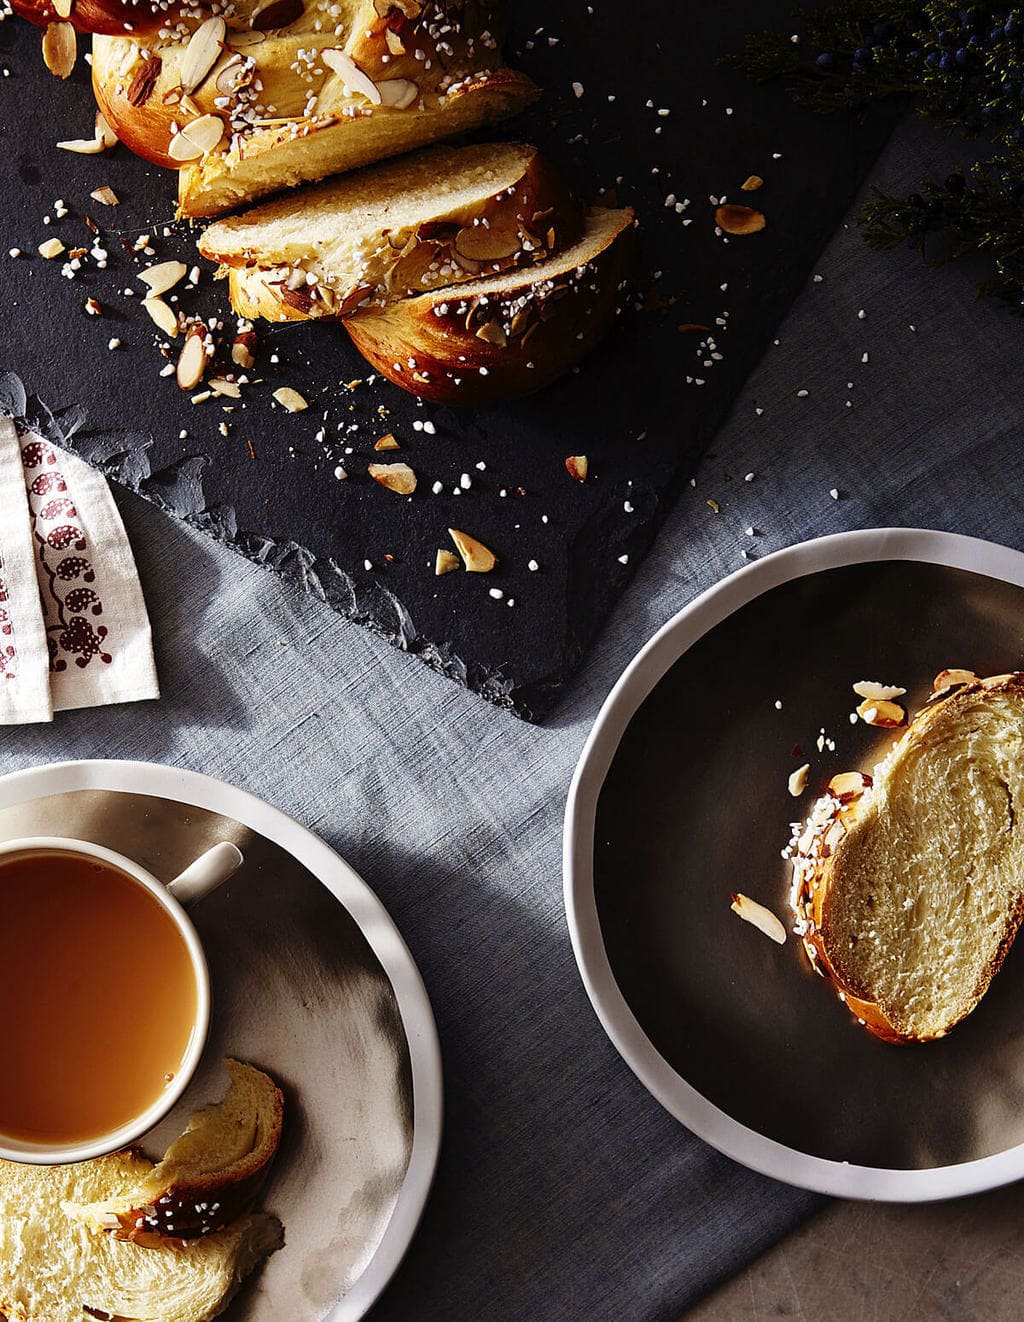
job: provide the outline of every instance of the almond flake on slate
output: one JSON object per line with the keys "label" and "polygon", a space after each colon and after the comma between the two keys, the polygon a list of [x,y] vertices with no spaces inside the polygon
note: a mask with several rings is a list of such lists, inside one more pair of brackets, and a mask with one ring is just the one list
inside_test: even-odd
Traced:
{"label": "almond flake on slate", "polygon": [[189,332],[181,351],[176,368],[176,377],[179,387],[184,390],[191,390],[201,381],[207,365],[207,354],[205,344],[205,334],[203,330],[197,329]]}
{"label": "almond flake on slate", "polygon": [[218,115],[206,114],[185,126],[171,138],[168,148],[168,154],[172,159],[183,162],[200,158],[215,148],[224,136],[224,122]]}
{"label": "almond flake on slate", "polygon": [[187,45],[180,65],[179,82],[184,93],[190,93],[195,90],[208,74],[221,55],[226,29],[224,18],[212,17],[205,20],[193,33]]}
{"label": "almond flake on slate", "polygon": [[49,260],[57,257],[65,251],[64,244],[57,238],[55,237],[47,240],[38,247],[38,251],[41,256]]}
{"label": "almond flake on slate", "polygon": [[735,204],[726,204],[715,211],[715,222],[725,233],[736,236],[753,234],[764,229],[766,225],[765,216],[758,210]]}
{"label": "almond flake on slate", "polygon": [[438,549],[436,553],[434,571],[436,576],[443,576],[458,569],[461,563],[459,557],[447,549]]}
{"label": "almond flake on slate", "polygon": [[800,797],[806,788],[810,768],[809,764],[805,764],[800,767],[791,773],[788,779],[788,793],[794,797]]}
{"label": "almond flake on slate", "polygon": [[223,378],[210,378],[208,384],[213,393],[219,396],[234,398],[241,398],[241,390],[238,384]]}
{"label": "almond flake on slate", "polygon": [[371,463],[368,467],[368,473],[376,482],[399,495],[410,495],[416,490],[417,480],[414,471],[406,463],[383,464]]}
{"label": "almond flake on slate", "polygon": [[374,105],[382,104],[382,95],[376,84],[364,73],[344,51],[336,48],[328,48],[320,51],[320,58],[324,64],[340,77],[349,92],[360,94]]}
{"label": "almond flake on slate", "polygon": [[45,28],[42,39],[42,52],[45,65],[50,72],[61,79],[69,77],[74,68],[77,57],[77,40],[75,30],[71,23],[63,21],[50,24]]}
{"label": "almond flake on slate", "polygon": [[56,143],[56,148],[78,154],[101,154],[105,149],[103,142],[98,139],[84,139],[64,140]]}
{"label": "almond flake on slate", "polygon": [[585,482],[589,471],[589,461],[587,455],[576,455],[567,457],[564,462],[567,473],[575,480],[581,483]]}
{"label": "almond flake on slate", "polygon": [[399,448],[399,444],[392,433],[387,433],[379,438],[375,443],[374,447],[375,451],[380,451],[395,450]]}
{"label": "almond flake on slate", "polygon": [[756,901],[741,893],[733,893],[730,907],[732,911],[778,944],[785,944],[787,936],[785,927],[774,913]]}
{"label": "almond flake on slate", "polygon": [[299,392],[289,387],[282,387],[273,392],[273,398],[290,413],[295,413],[305,410],[308,406],[307,401]]}
{"label": "almond flake on slate", "polygon": [[90,193],[91,198],[101,204],[109,206],[115,206],[119,204],[119,199],[113,189],[108,186],[101,186]]}
{"label": "almond flake on slate", "polygon": [[860,772],[843,772],[833,776],[828,784],[828,793],[845,805],[860,796],[866,789],[871,787],[873,782],[870,776]]}
{"label": "almond flake on slate", "polygon": [[853,692],[861,698],[879,701],[890,701],[906,694],[906,689],[902,687],[882,684],[878,682],[863,680],[852,685]]}
{"label": "almond flake on slate", "polygon": [[138,278],[149,286],[151,292],[150,296],[159,296],[167,292],[184,277],[187,272],[187,266],[181,261],[166,261],[151,266],[139,273]]}
{"label": "almond flake on slate", "polygon": [[975,672],[966,669],[952,668],[941,671],[935,678],[933,682],[933,692],[939,692],[946,688],[956,685],[966,684],[975,682],[977,678]]}
{"label": "almond flake on slate", "polygon": [[150,296],[143,299],[143,307],[159,329],[172,338],[176,338],[179,332],[177,315],[162,298],[155,296]]}
{"label": "almond flake on slate", "polygon": [[119,140],[115,132],[101,112],[97,110],[94,121],[95,138],[102,143],[104,149],[111,149],[118,144]]}
{"label": "almond flake on slate", "polygon": [[864,722],[872,726],[883,728],[895,728],[903,724],[906,714],[903,708],[898,703],[870,698],[865,698],[857,708],[857,713]]}
{"label": "almond flake on slate", "polygon": [[741,191],[755,191],[762,187],[764,181],[762,177],[753,173],[745,180],[741,186]]}
{"label": "almond flake on slate", "polygon": [[477,539],[457,529],[449,528],[448,530],[468,572],[475,573],[486,573],[492,571],[497,563],[497,557],[493,552]]}
{"label": "almond flake on slate", "polygon": [[256,337],[254,332],[243,332],[236,336],[232,344],[231,357],[233,362],[247,370],[252,369],[255,364],[255,357],[253,351],[256,344]]}

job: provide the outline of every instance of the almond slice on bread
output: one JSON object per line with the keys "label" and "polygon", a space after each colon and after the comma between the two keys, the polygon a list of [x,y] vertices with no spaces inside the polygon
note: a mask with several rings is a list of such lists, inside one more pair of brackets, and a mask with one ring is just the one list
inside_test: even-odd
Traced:
{"label": "almond slice on bread", "polygon": [[798,841],[794,861],[793,908],[809,954],[834,983],[852,1013],[875,1034],[896,1043],[940,1039],[976,1007],[991,983],[1016,935],[1024,907],[1024,672],[970,682],[936,695],[916,717],[860,793],[849,795],[835,789],[817,803]]}
{"label": "almond slice on bread", "polygon": [[[188,45],[203,18],[203,11],[177,25],[172,36],[96,36],[93,43],[93,87],[100,107],[120,140],[146,159],[179,171],[179,209],[187,217],[213,217],[290,186],[325,178],[496,122],[518,112],[539,96],[539,88],[526,76],[501,67],[499,5],[492,0],[426,0],[387,6],[376,0],[350,0],[324,8],[314,0],[236,0],[225,14],[226,40],[205,74],[184,99],[182,90],[197,62]],[[192,118],[219,115],[226,125],[222,139],[187,164],[170,147]]]}
{"label": "almond slice on bread", "polygon": [[183,1134],[167,1150],[162,1160],[150,1169],[138,1184],[115,1197],[83,1204],[67,1202],[65,1212],[95,1230],[107,1232],[116,1238],[149,1245],[165,1238],[192,1239],[218,1230],[231,1222],[252,1203],[266,1177],[280,1139],[283,1116],[283,1098],[274,1081],[251,1065],[228,1059],[226,1063],[231,1082],[226,1098],[199,1111],[189,1122]]}
{"label": "almond slice on bread", "polygon": [[399,300],[360,312],[343,322],[352,341],[372,366],[389,380],[424,399],[448,405],[479,405],[529,394],[545,386],[575,366],[608,332],[622,303],[633,259],[633,210],[594,209],[588,214],[584,236],[576,245],[534,266]]}
{"label": "almond slice on bread", "polygon": [[159,1247],[144,1247],[95,1232],[63,1211],[63,1203],[124,1198],[145,1179],[152,1164],[136,1151],[126,1151],[80,1164],[50,1167],[0,1161],[0,1313],[11,1322],[84,1322],[84,1316],[158,1320],[162,1322],[206,1322],[220,1314],[262,1259],[282,1245],[281,1227],[273,1217],[261,1213],[247,1214],[226,1228],[186,1244],[163,1241]]}
{"label": "almond slice on bread", "polygon": [[198,242],[201,253],[227,271],[232,307],[247,320],[260,316],[274,321],[347,316],[359,306],[379,303],[543,260],[549,253],[578,242],[583,228],[583,213],[568,187],[535,148],[512,142],[455,148],[436,147],[358,172],[211,224]]}

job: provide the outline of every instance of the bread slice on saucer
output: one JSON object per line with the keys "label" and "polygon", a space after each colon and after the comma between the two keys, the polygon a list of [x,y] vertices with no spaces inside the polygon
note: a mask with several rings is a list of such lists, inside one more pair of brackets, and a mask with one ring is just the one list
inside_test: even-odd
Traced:
{"label": "bread slice on saucer", "polygon": [[120,1239],[151,1245],[167,1238],[192,1239],[223,1229],[251,1204],[267,1176],[281,1136],[284,1100],[273,1079],[255,1067],[230,1059],[226,1063],[231,1082],[226,1098],[199,1111],[157,1165],[148,1168],[139,1183],[114,1197],[86,1203],[65,1202],[64,1212],[92,1228]]}
{"label": "bread slice on saucer", "polygon": [[201,253],[226,269],[233,309],[248,320],[261,316],[274,321],[345,317],[361,305],[376,304],[541,261],[551,253],[576,243],[583,231],[583,211],[564,182],[534,147],[511,142],[454,148],[435,147],[322,184],[212,224],[198,241]]}
{"label": "bread slice on saucer", "polygon": [[897,1042],[929,1041],[944,1036],[977,1006],[1004,960],[1024,915],[1024,672],[979,680],[958,671],[961,680],[939,691],[915,718],[873,777],[835,777],[832,792],[817,803],[796,847],[793,904],[807,951],[833,982],[853,1014],[878,1036]]}
{"label": "bread slice on saucer", "polygon": [[622,304],[633,257],[633,211],[594,208],[588,213],[584,235],[578,243],[537,265],[387,303],[361,312],[343,322],[354,344],[375,369],[396,384],[422,398],[449,405],[479,405],[532,393],[573,368],[608,332]]}
{"label": "bread slice on saucer", "polygon": [[138,1153],[125,1152],[75,1165],[47,1167],[0,1162],[0,1313],[12,1322],[84,1322],[85,1314],[144,1322],[206,1322],[223,1311],[243,1281],[265,1256],[282,1245],[282,1229],[275,1219],[262,1213],[248,1214],[221,1231],[183,1245],[164,1241],[163,1247],[144,1247],[91,1231],[84,1223],[66,1216],[62,1204],[125,1196],[146,1177],[151,1164]]}

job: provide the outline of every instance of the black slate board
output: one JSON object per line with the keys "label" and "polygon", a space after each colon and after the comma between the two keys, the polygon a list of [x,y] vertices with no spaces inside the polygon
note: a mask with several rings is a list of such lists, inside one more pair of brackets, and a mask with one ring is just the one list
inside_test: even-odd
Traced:
{"label": "black slate board", "polygon": [[[187,227],[172,224],[174,178],[117,149],[110,157],[75,156],[54,148],[56,139],[91,135],[91,104],[84,61],[66,85],[53,79],[40,64],[38,31],[17,20],[0,25],[0,173],[0,285],[4,322],[0,363],[52,407],[81,403],[88,420],[69,443],[141,494],[325,597],[332,605],[490,699],[531,720],[548,712],[648,545],[673,499],[800,286],[888,132],[891,117],[817,119],[793,109],[780,88],[755,88],[715,61],[752,28],[787,23],[785,0],[751,0],[716,6],[508,0],[513,24],[508,56],[547,89],[540,105],[502,132],[537,143],[570,174],[585,198],[610,187],[639,213],[642,246],[638,309],[627,312],[611,338],[575,375],[524,402],[470,413],[422,405],[384,381],[350,390],[343,383],[369,375],[341,329],[327,326],[262,327],[256,386],[226,415],[219,400],[196,406],[167,378],[139,298],[124,295],[140,267],[168,257],[198,260]],[[497,551],[502,564],[491,576],[433,576],[433,558],[450,525],[467,529]],[[376,436],[393,430],[420,479],[417,494],[405,501],[376,486],[365,472]],[[70,247],[90,242],[82,212],[100,224],[109,268],[62,280],[59,265],[36,256],[37,244],[54,233]],[[726,241],[714,231],[712,195],[763,207],[769,223],[763,234]],[[182,291],[182,307],[227,320],[225,295],[206,267],[197,292]],[[269,398],[284,383],[311,401],[307,412],[286,416]],[[587,453],[593,477],[582,487],[566,476],[564,458]],[[699,351],[700,333],[679,333],[682,322],[711,326],[721,360]],[[150,232],[157,257],[131,256],[120,244]],[[110,183],[123,202],[113,210],[88,200],[99,183]],[[88,295],[101,300],[105,315],[89,318],[82,308]],[[767,181],[757,194],[739,193],[750,173]],[[669,193],[691,201],[683,215],[664,203]],[[59,197],[70,213],[45,227]],[[415,419],[433,421],[435,436],[413,429]],[[348,482],[333,477],[339,461],[352,473]],[[452,495],[464,472],[472,489]]]}

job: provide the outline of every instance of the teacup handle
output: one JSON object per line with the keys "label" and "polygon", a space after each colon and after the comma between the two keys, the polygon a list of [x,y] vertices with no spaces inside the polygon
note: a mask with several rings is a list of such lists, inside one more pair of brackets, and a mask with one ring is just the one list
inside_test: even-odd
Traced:
{"label": "teacup handle", "polygon": [[235,844],[224,841],[213,846],[191,863],[182,873],[167,884],[167,888],[181,904],[186,906],[211,893],[233,874],[244,863],[244,856]]}

